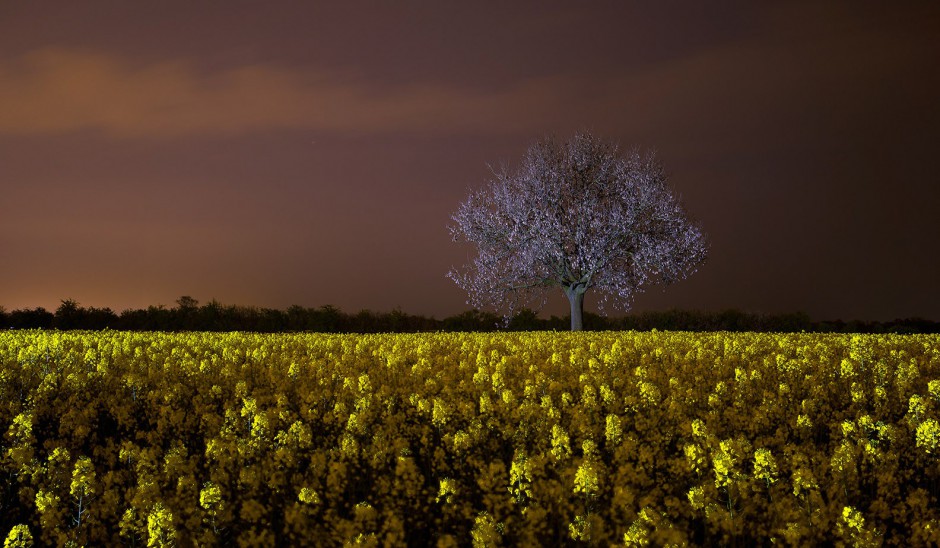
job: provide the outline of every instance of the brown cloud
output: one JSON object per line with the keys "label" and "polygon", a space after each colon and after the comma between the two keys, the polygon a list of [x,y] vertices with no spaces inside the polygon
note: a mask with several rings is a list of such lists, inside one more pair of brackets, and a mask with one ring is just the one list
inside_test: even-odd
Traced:
{"label": "brown cloud", "polygon": [[749,55],[744,64],[735,51],[709,51],[651,68],[646,72],[625,74],[591,82],[557,78],[511,82],[496,90],[479,90],[422,82],[406,86],[388,86],[340,75],[256,65],[203,74],[186,62],[173,61],[135,67],[113,55],[46,48],[0,65],[0,132],[23,134],[46,134],[92,129],[123,137],[169,137],[194,134],[231,134],[267,129],[299,128],[347,132],[420,131],[470,131],[535,133],[573,130],[586,125],[601,131],[629,126],[639,133],[653,131],[665,122],[674,130],[677,117],[687,120],[704,107],[714,113],[714,101],[726,96],[753,93],[753,86],[726,89],[727,82],[754,68],[760,56]]}
{"label": "brown cloud", "polygon": [[557,82],[524,81],[497,93],[484,93],[431,84],[420,84],[384,88],[342,77],[257,65],[204,74],[184,62],[175,61],[135,67],[112,55],[45,48],[0,65],[0,132],[33,134],[95,129],[122,136],[172,136],[203,133],[235,133],[268,128],[302,128],[357,132],[396,130],[515,130],[555,108],[564,100],[564,87]]}
{"label": "brown cloud", "polygon": [[[115,55],[48,47],[0,64],[0,133],[42,134],[91,129],[114,135],[169,137],[197,134],[235,134],[260,130],[295,128],[353,133],[370,133],[387,131],[521,133],[531,136],[547,132],[566,132],[585,127],[604,133],[628,133],[631,138],[655,144],[680,141],[700,147],[703,139],[713,147],[726,145],[715,138],[753,140],[754,134],[768,131],[800,133],[793,121],[802,119],[812,127],[854,125],[891,101],[913,106],[908,110],[929,105],[933,95],[930,86],[913,86],[910,78],[924,61],[922,42],[903,37],[901,31],[858,24],[837,39],[815,28],[800,28],[796,45],[782,38],[793,33],[795,27],[773,28],[766,34],[693,51],[644,68],[590,78],[565,76],[507,81],[503,86],[472,88],[421,80],[407,85],[390,85],[359,76],[259,64],[206,72],[185,60],[136,65]],[[801,137],[777,135],[792,141]]]}
{"label": "brown cloud", "polygon": [[747,101],[762,96],[767,87],[782,91],[779,76],[768,82],[747,81],[746,76],[765,73],[761,50],[712,49],[637,71],[588,81],[559,77],[508,82],[502,88],[483,90],[423,82],[393,87],[343,75],[257,65],[203,73],[187,62],[171,61],[136,67],[114,55],[58,49],[42,49],[0,65],[0,132],[19,134],[47,134],[92,129],[123,137],[172,137],[196,134],[233,134],[269,129],[299,128],[339,132],[436,131],[520,132],[529,135],[547,132],[566,132],[587,126],[602,132],[630,127],[637,134],[653,133],[665,125],[672,131],[695,124],[696,118],[734,115]]}

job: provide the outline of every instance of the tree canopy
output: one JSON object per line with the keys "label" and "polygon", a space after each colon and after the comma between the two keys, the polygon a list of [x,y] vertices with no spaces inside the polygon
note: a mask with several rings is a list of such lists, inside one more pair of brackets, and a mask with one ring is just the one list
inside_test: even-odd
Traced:
{"label": "tree canopy", "polygon": [[564,143],[549,137],[530,147],[519,168],[513,171],[503,168],[485,188],[472,192],[452,217],[456,224],[449,228],[455,240],[474,243],[479,251],[472,264],[461,270],[451,270],[448,275],[469,294],[468,304],[478,307],[508,305],[509,312],[538,296],[545,303],[545,289],[560,285],[570,302],[572,331],[581,329],[584,293],[593,288],[602,293],[601,312],[607,303],[628,311],[633,295],[651,284],[670,284],[693,273],[706,258],[708,246],[704,232],[688,215],[668,185],[664,169],[653,153],[641,153],[637,148],[622,156],[617,145],[588,134],[579,134]]}

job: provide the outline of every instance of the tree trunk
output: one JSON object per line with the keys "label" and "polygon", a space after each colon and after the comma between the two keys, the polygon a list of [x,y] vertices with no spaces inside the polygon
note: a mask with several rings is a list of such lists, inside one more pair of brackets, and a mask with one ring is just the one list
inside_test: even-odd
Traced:
{"label": "tree trunk", "polygon": [[583,328],[583,303],[585,291],[579,286],[573,287],[565,287],[564,289],[570,304],[571,331],[581,331]]}

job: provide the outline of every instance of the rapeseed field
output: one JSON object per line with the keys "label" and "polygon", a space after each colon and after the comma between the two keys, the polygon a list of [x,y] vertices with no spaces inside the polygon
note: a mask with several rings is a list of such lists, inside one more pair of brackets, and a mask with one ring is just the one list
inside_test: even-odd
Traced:
{"label": "rapeseed field", "polygon": [[0,334],[0,533],[6,547],[36,545],[444,546],[555,545],[940,545],[940,337],[933,335],[861,335],[650,332],[372,334],[368,335],[9,331]]}

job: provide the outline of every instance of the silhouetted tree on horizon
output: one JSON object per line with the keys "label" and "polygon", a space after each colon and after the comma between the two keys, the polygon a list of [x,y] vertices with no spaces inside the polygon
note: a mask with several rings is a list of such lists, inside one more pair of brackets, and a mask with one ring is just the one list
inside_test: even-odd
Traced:
{"label": "silhouetted tree on horizon", "polygon": [[[477,332],[513,331],[559,331],[569,328],[568,318],[542,318],[533,310],[521,307],[507,322],[495,313],[473,309],[443,319],[409,314],[397,308],[389,312],[360,311],[356,313],[346,313],[331,305],[310,308],[294,305],[285,310],[236,305],[225,305],[214,299],[200,307],[197,300],[181,298],[173,309],[162,305],[151,305],[144,309],[125,309],[118,315],[109,308],[83,307],[71,299],[64,300],[54,314],[41,307],[8,311],[0,305],[0,329],[117,330],[140,331],[238,331],[272,333],[281,332],[356,333],[454,331]],[[914,334],[919,333],[940,333],[940,322],[914,317],[883,322],[879,321],[840,320],[814,321],[805,313],[762,314],[730,309],[711,311],[674,309],[661,311],[646,311],[618,317],[608,317],[584,312],[583,327],[590,330],[647,331],[651,329],[706,332],[723,331],[874,333]]]}

